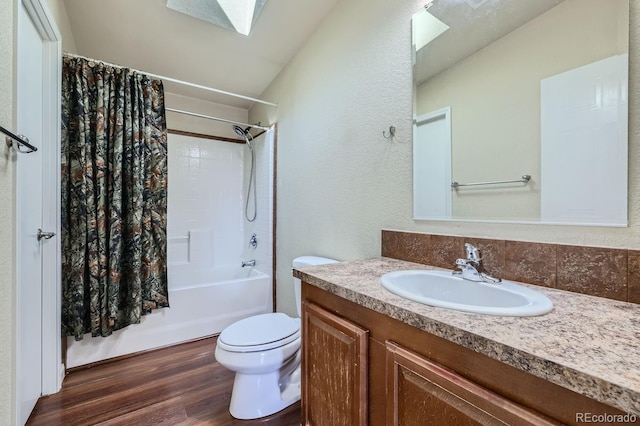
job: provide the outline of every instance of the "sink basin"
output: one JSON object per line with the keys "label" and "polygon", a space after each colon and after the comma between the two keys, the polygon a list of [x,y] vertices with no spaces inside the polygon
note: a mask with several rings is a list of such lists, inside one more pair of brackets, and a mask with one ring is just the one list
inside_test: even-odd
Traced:
{"label": "sink basin", "polygon": [[553,306],[551,300],[541,293],[537,291],[509,281],[493,284],[466,280],[447,271],[417,270],[403,270],[384,274],[380,280],[383,287],[393,293],[411,300],[432,306],[482,314],[508,316],[534,316],[546,314],[552,310]]}

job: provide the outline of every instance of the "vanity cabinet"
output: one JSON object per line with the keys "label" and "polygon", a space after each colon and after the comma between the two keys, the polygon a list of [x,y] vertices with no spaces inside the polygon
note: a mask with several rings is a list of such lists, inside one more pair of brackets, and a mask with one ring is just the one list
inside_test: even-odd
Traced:
{"label": "vanity cabinet", "polygon": [[525,425],[578,424],[580,413],[601,414],[625,414],[617,409],[424,331],[303,282],[302,395],[303,425],[454,425]]}

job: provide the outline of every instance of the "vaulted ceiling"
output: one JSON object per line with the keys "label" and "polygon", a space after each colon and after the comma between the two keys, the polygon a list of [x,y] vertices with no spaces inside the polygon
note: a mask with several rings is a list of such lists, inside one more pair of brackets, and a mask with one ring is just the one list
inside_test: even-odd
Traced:
{"label": "vaulted ceiling", "polygon": [[[266,3],[249,36],[243,35],[167,8],[165,0],[64,0],[72,31],[79,54],[104,61],[253,97],[259,97],[286,64],[291,60],[338,0],[271,0]],[[251,103],[226,96],[223,97],[165,82],[166,91],[247,109]]]}

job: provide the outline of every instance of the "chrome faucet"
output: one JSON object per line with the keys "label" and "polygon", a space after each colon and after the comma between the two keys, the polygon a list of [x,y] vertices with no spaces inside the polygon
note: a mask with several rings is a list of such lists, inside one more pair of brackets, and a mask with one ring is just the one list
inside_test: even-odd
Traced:
{"label": "chrome faucet", "polygon": [[472,281],[481,282],[492,283],[496,284],[501,282],[501,279],[490,275],[485,271],[482,263],[482,259],[479,251],[476,247],[468,243],[465,243],[466,252],[467,256],[466,259],[459,258],[455,262],[460,271],[454,271],[453,274],[457,275],[461,275],[462,278]]}
{"label": "chrome faucet", "polygon": [[247,266],[255,267],[256,261],[254,260],[249,260],[247,261],[242,261],[242,265],[241,265],[243,268]]}

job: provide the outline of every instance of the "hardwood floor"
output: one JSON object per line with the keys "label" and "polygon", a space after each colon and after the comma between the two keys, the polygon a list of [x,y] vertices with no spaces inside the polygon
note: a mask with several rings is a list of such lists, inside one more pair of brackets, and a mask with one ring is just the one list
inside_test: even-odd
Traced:
{"label": "hardwood floor", "polygon": [[215,337],[146,353],[133,357],[72,372],[64,380],[61,392],[40,399],[26,425],[124,425],[266,425],[281,426],[300,425],[300,403],[296,404],[272,416],[256,420],[242,421],[233,418],[228,411],[234,374],[216,362],[214,357]]}

